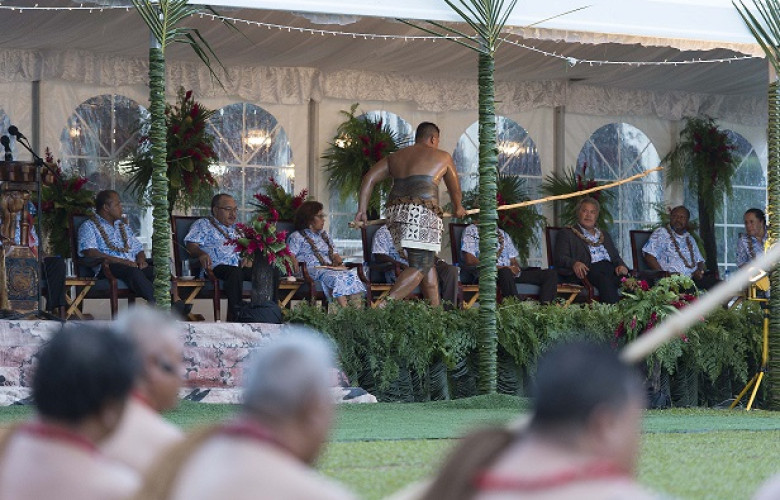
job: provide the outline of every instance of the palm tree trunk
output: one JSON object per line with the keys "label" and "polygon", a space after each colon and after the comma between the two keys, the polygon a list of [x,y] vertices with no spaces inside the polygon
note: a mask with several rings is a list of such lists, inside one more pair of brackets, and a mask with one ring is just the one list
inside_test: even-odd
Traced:
{"label": "palm tree trunk", "polygon": [[[769,113],[767,138],[768,142],[768,198],[767,213],[769,221],[769,239],[774,244],[780,243],[780,83],[776,80],[769,84],[768,98],[769,104]],[[780,267],[776,267],[770,274],[770,286],[771,290],[769,304],[770,313],[769,338],[769,357],[768,370],[766,375],[769,392],[768,407],[772,410],[780,410]]]}
{"label": "palm tree trunk", "polygon": [[169,221],[168,203],[167,154],[165,111],[165,60],[163,50],[152,46],[150,50],[149,69],[150,103],[151,125],[149,134],[151,145],[153,168],[151,187],[153,211],[153,223],[152,250],[155,267],[154,289],[155,299],[159,308],[170,309],[170,271],[169,267],[171,232]]}
{"label": "palm tree trunk", "polygon": [[480,238],[479,290],[480,302],[479,308],[478,357],[479,385],[478,389],[481,394],[496,393],[497,361],[496,309],[497,212],[496,207],[497,158],[495,110],[494,59],[493,53],[480,53],[478,74],[479,96],[479,200],[480,213],[478,226]]}

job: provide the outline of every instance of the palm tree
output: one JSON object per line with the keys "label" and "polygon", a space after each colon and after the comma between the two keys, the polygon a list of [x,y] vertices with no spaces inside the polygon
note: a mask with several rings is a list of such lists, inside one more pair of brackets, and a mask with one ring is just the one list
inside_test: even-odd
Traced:
{"label": "palm tree", "polygon": [[479,120],[479,204],[480,210],[478,227],[480,236],[479,295],[480,295],[478,345],[479,393],[496,393],[497,375],[496,295],[497,203],[496,199],[497,183],[497,164],[498,152],[496,140],[495,97],[494,72],[495,54],[502,39],[500,33],[518,0],[511,0],[507,3],[503,0],[443,0],[476,32],[472,37],[456,29],[433,21],[427,22],[436,28],[431,29],[407,23],[427,32],[458,43],[476,52],[478,56]]}
{"label": "palm tree", "polygon": [[169,269],[171,230],[169,222],[168,205],[167,153],[165,115],[165,78],[166,74],[165,53],[167,46],[175,42],[189,44],[219,83],[219,78],[213,70],[211,64],[212,57],[219,62],[210,46],[196,29],[178,26],[182,21],[194,15],[203,14],[217,14],[211,7],[188,5],[188,0],[132,0],[134,6],[151,32],[151,41],[149,54],[150,120],[149,138],[151,143],[153,170],[151,182],[151,197],[153,209],[153,224],[152,245],[155,268],[154,288],[157,305],[164,308],[170,308],[170,273]]}
{"label": "palm tree", "polygon": [[[777,243],[780,236],[780,83],[777,78],[780,73],[780,3],[776,0],[752,0],[758,14],[758,18],[741,2],[732,2],[756,40],[765,52],[768,61],[774,70],[774,74],[768,88],[768,98],[769,110],[767,139],[768,145],[768,198],[767,213],[769,221],[768,236],[770,245]],[[769,390],[768,404],[771,410],[780,410],[780,268],[776,267],[770,274],[770,294],[769,311],[770,317],[769,340],[769,362],[766,377]]]}

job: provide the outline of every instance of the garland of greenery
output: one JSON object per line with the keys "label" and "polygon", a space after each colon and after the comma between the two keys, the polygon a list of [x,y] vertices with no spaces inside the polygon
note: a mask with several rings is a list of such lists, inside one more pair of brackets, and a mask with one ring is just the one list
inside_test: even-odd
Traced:
{"label": "garland of greenery", "polygon": [[[347,119],[340,124],[334,137],[322,157],[325,161],[325,169],[328,175],[328,186],[339,193],[342,202],[354,197],[359,193],[363,177],[374,164],[399,148],[399,139],[393,129],[381,120],[375,121],[365,115],[355,116],[359,104],[355,102],[348,111],[340,111]],[[388,179],[378,184],[371,196],[368,209],[378,215],[381,208],[381,200],[385,199],[392,185],[392,181]]]}
{"label": "garland of greenery", "polygon": [[[479,378],[477,371],[477,333],[480,319],[475,309],[450,311],[431,307],[420,301],[390,301],[385,309],[364,309],[344,308],[331,315],[316,306],[300,305],[287,314],[289,322],[306,324],[329,335],[337,345],[342,365],[353,384],[360,385],[384,400],[425,400],[445,394],[454,397],[474,396]],[[582,337],[620,347],[645,330],[654,313],[664,315],[673,312],[676,306],[671,303],[681,299],[677,286],[684,286],[684,277],[665,282],[650,295],[639,295],[637,300],[626,299],[615,305],[595,303],[591,305],[543,306],[533,302],[505,299],[496,309],[499,377],[530,373],[540,353],[554,343]],[[679,338],[659,350],[649,362],[649,366],[658,361],[663,378],[670,378],[681,395],[672,399],[677,404],[691,403],[681,394],[693,392],[698,404],[716,404],[729,396],[722,393],[743,386],[760,358],[762,313],[756,303],[749,302],[733,309],[721,308],[686,333],[686,340]],[[628,331],[616,338],[616,332],[621,322]],[[515,380],[512,391],[519,390]],[[446,377],[439,372],[446,369]]]}

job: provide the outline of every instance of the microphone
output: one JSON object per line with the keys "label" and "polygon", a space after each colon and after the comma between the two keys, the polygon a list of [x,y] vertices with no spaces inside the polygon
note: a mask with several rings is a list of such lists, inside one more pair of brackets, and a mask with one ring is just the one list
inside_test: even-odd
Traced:
{"label": "microphone", "polygon": [[11,125],[8,130],[9,134],[16,137],[17,141],[19,141],[26,138],[18,129],[15,125]]}
{"label": "microphone", "polygon": [[11,152],[10,144],[10,140],[8,136],[7,135],[3,135],[0,139],[0,143],[4,147],[5,151],[5,161],[13,161],[12,150]]}

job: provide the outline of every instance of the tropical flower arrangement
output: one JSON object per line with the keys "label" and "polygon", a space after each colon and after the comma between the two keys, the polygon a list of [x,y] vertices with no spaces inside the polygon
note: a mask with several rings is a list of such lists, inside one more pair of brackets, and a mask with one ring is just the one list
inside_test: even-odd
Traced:
{"label": "tropical flower arrangement", "polygon": [[[553,173],[545,177],[541,188],[544,195],[555,196],[582,191],[606,184],[595,180],[592,174],[588,174],[588,163],[584,162],[580,171],[575,166],[564,171],[563,174]],[[599,190],[588,195],[600,202],[600,210],[597,225],[602,228],[612,225],[613,219],[608,206],[614,201],[614,193],[609,190]],[[555,202],[559,210],[561,225],[572,225],[577,223],[576,205],[581,197],[577,196]]]}
{"label": "tropical flower arrangement", "polygon": [[[696,296],[688,291],[696,289],[692,278],[681,275],[674,275],[658,280],[655,286],[650,287],[646,281],[630,277],[623,277],[621,288],[623,298],[619,304],[622,316],[629,319],[620,322],[615,331],[615,342],[630,342],[643,333],[651,329],[667,316],[684,307],[696,300]],[[682,342],[687,342],[687,336],[681,335]]]}
{"label": "tropical flower arrangement", "polygon": [[[354,116],[359,105],[355,103],[348,111],[340,111],[347,118],[338,128],[336,133],[322,157],[326,161],[325,169],[329,177],[328,183],[330,188],[338,191],[343,202],[359,193],[364,174],[377,162],[399,148],[399,139],[394,130],[380,120],[376,121],[366,115]],[[369,211],[379,212],[381,201],[389,191],[393,181],[387,180],[379,184],[379,189],[375,189],[369,201]]]}
{"label": "tropical flower arrangement", "polygon": [[[168,195],[169,213],[176,208],[186,211],[194,205],[208,206],[217,183],[209,169],[218,159],[214,146],[214,137],[206,131],[207,122],[214,112],[200,105],[193,97],[192,91],[180,88],[176,105],[167,104],[165,112],[167,132],[167,174],[169,186]],[[145,198],[152,175],[153,168],[149,140],[148,136],[141,136],[138,147],[130,162],[131,177],[128,187],[141,199]],[[147,129],[143,123],[140,130]]]}
{"label": "tropical flower arrangement", "polygon": [[265,188],[265,193],[257,193],[253,195],[255,201],[250,201],[250,204],[256,207],[255,216],[277,220],[291,221],[296,210],[302,205],[304,201],[311,199],[307,189],[303,189],[296,195],[289,194],[272,176]]}
{"label": "tropical flower arrangement", "polygon": [[700,230],[706,257],[707,269],[717,270],[717,258],[715,228],[715,219],[717,211],[721,209],[725,198],[732,196],[732,178],[741,161],[741,157],[736,151],[736,145],[726,131],[719,129],[712,118],[706,117],[687,118],[675,148],[663,159],[663,163],[668,163],[667,184],[678,182],[686,182],[689,192],[695,195],[697,201]]}
{"label": "tropical flower arrangement", "polygon": [[[532,205],[515,209],[498,211],[498,224],[500,228],[507,232],[519,253],[519,261],[523,263],[527,262],[531,246],[538,246],[539,236],[537,229],[544,225],[545,219]],[[527,192],[525,180],[515,176],[499,175],[497,182],[497,202],[498,206],[515,204],[529,199]],[[467,209],[478,208],[478,186],[471,190],[464,192],[462,204]],[[473,218],[467,216],[462,222],[471,223]]]}
{"label": "tropical flower arrangement", "polygon": [[60,166],[59,161],[55,162],[48,147],[45,151],[45,160],[47,164],[52,165],[55,172],[53,184],[43,184],[41,195],[41,222],[44,233],[48,235],[48,240],[53,254],[65,256],[70,256],[70,240],[68,236],[69,216],[74,215],[85,215],[94,207],[95,192],[85,187],[88,179],[75,173],[64,174]]}
{"label": "tropical flower arrangement", "polygon": [[280,271],[292,275],[293,265],[292,255],[286,242],[287,231],[277,231],[276,224],[279,218],[271,216],[267,218],[257,217],[251,222],[246,224],[240,223],[236,224],[237,237],[228,241],[228,244],[235,246],[235,251],[244,259],[252,261],[256,259],[265,259],[269,265],[277,267]]}

